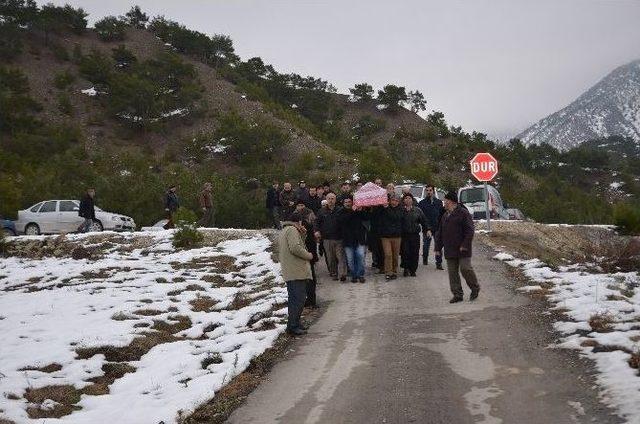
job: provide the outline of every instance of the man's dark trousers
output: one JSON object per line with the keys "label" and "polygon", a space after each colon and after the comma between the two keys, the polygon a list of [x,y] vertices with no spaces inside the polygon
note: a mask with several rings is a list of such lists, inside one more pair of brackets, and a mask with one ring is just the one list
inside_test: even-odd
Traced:
{"label": "man's dark trousers", "polygon": [[460,276],[461,273],[469,287],[474,292],[478,290],[479,286],[475,272],[471,264],[471,257],[465,257],[461,258],[446,258],[451,291],[456,298],[463,298],[463,293]]}
{"label": "man's dark trousers", "polygon": [[315,268],[315,264],[311,262],[312,280],[307,280],[306,289],[306,297],[305,306],[316,306],[316,284],[317,284]]}
{"label": "man's dark trousers", "polygon": [[306,297],[307,283],[308,285],[309,280],[293,280],[287,281],[288,303],[288,315],[287,330],[290,331],[298,329],[301,329],[301,323],[300,321]]}
{"label": "man's dark trousers", "polygon": [[[432,240],[432,237],[431,237],[424,235],[423,238],[423,263],[427,265],[429,254],[430,248]],[[440,255],[435,255],[436,265],[438,266],[442,264],[442,250],[439,251]]]}
{"label": "man's dark trousers", "polygon": [[412,273],[416,273],[418,267],[420,243],[420,237],[419,233],[402,233],[401,258],[401,267]]}

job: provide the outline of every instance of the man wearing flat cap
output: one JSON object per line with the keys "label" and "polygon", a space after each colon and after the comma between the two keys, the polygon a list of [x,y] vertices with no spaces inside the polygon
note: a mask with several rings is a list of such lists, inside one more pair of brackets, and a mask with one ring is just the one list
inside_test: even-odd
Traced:
{"label": "man wearing flat cap", "polygon": [[471,290],[470,301],[477,299],[480,289],[475,272],[471,264],[472,244],[474,233],[474,223],[468,210],[458,202],[457,194],[453,192],[448,192],[445,197],[444,203],[445,213],[440,221],[436,237],[435,246],[436,256],[443,248],[449,276],[450,286],[453,296],[449,303],[456,303],[463,300],[463,291],[461,283],[460,273]]}

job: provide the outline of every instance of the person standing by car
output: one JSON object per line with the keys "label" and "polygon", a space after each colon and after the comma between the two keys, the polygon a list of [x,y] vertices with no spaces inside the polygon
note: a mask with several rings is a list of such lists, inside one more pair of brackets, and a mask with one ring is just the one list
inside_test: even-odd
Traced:
{"label": "person standing by car", "polygon": [[410,276],[415,277],[419,261],[420,239],[421,230],[425,235],[430,228],[428,225],[427,220],[422,210],[414,205],[415,198],[410,194],[403,195],[403,203],[405,211],[403,218],[401,248],[401,266],[404,270],[404,276]]}
{"label": "person standing by car", "polygon": [[[422,211],[426,217],[429,229],[423,238],[423,264],[428,265],[428,257],[432,239],[435,235],[434,233],[444,212],[443,202],[440,199],[436,198],[434,186],[430,185],[426,187],[426,197],[418,203],[418,206]],[[436,267],[438,270],[442,270],[442,251],[437,251],[441,254],[435,256],[436,263]]]}
{"label": "person standing by car", "polygon": [[208,228],[215,226],[212,192],[212,184],[208,181],[204,186],[202,192],[200,193],[199,200],[200,205],[203,215],[201,219],[198,223],[198,226]]}
{"label": "person standing by car", "polygon": [[460,277],[460,272],[471,290],[470,301],[475,300],[478,296],[480,289],[475,272],[471,264],[472,250],[472,242],[474,235],[474,225],[473,220],[468,210],[458,202],[457,193],[450,192],[445,195],[444,207],[446,211],[441,220],[436,235],[436,255],[440,255],[439,250],[444,248],[444,256],[447,262],[450,285],[453,296],[449,303],[456,303],[463,300],[463,292]]}
{"label": "person standing by car", "polygon": [[174,185],[171,185],[165,195],[165,211],[167,216],[168,222],[164,225],[164,229],[170,229],[175,227],[174,220],[174,216],[177,211],[179,207],[179,200],[176,192],[178,188]]}
{"label": "person standing by car", "polygon": [[268,218],[271,222],[272,226],[276,229],[281,229],[280,219],[279,215],[280,201],[280,192],[279,185],[278,181],[273,180],[271,187],[267,190],[266,201],[266,208],[268,212]]}
{"label": "person standing by car", "polygon": [[288,310],[287,333],[297,336],[307,333],[300,321],[305,302],[307,286],[312,277],[310,263],[313,258],[312,254],[306,250],[304,240],[306,236],[306,230],[303,224],[303,218],[299,213],[295,212],[290,215],[290,221],[283,222],[283,228],[280,233],[278,242],[279,248],[279,259],[283,278],[287,285],[288,299]]}
{"label": "person standing by car", "polygon": [[329,273],[333,280],[346,281],[346,264],[345,262],[339,223],[340,208],[336,203],[336,195],[330,192],[326,197],[327,205],[319,210],[315,225],[315,235],[317,240],[322,243],[325,257],[327,262]]}
{"label": "person standing by car", "polygon": [[396,279],[398,270],[398,258],[400,253],[403,217],[404,212],[401,206],[399,197],[395,193],[389,196],[389,206],[382,207],[378,210],[381,215],[380,220],[380,234],[384,257],[384,267],[386,280]]}
{"label": "person standing by car", "polygon": [[84,219],[84,221],[81,225],[78,230],[84,233],[89,231],[92,227],[95,221],[95,211],[94,198],[96,193],[94,188],[88,188],[87,191],[80,201],[80,205],[78,215]]}
{"label": "person standing by car", "polygon": [[280,219],[284,221],[289,220],[290,216],[295,210],[296,199],[296,195],[292,188],[291,182],[285,182],[283,185],[283,189],[280,193],[279,200],[280,198]]}

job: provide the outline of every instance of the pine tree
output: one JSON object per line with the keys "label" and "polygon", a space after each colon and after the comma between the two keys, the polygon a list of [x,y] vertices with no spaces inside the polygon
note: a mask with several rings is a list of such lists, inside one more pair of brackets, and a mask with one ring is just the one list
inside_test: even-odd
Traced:
{"label": "pine tree", "polygon": [[423,94],[417,90],[409,92],[408,96],[409,98],[409,102],[411,106],[411,110],[416,113],[426,110],[426,101]]}
{"label": "pine tree", "polygon": [[361,102],[369,101],[373,99],[374,92],[373,88],[370,84],[366,83],[355,84],[355,86],[349,90],[351,94],[356,101]]}
{"label": "pine tree", "polygon": [[148,15],[141,10],[139,6],[135,5],[137,6],[132,7],[129,12],[127,12],[125,16],[129,24],[130,25],[135,28],[142,29],[146,28],[147,22],[148,24],[149,19]]}

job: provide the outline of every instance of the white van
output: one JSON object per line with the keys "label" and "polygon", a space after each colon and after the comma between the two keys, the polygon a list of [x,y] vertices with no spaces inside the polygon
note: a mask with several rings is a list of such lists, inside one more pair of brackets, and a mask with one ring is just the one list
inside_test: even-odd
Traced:
{"label": "white van", "polygon": [[[401,196],[403,188],[408,187],[411,193],[418,202],[422,200],[426,197],[426,192],[427,184],[403,184],[395,186],[395,191],[398,196]],[[435,188],[435,193],[436,197],[440,200],[444,200],[444,196],[447,195],[445,191],[439,188]]]}
{"label": "white van", "polygon": [[[486,219],[485,192],[484,185],[478,185],[460,188],[458,192],[458,199],[460,203],[464,204],[472,215],[474,220]],[[495,219],[503,219],[508,220],[510,217],[505,207],[499,192],[495,187],[488,185],[490,218]]]}

